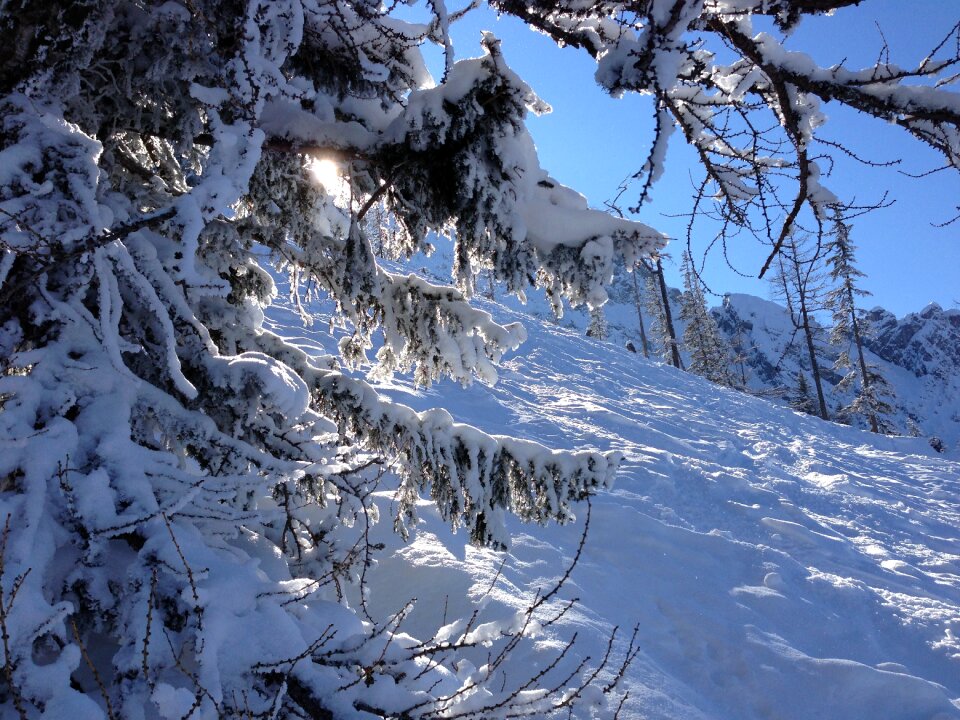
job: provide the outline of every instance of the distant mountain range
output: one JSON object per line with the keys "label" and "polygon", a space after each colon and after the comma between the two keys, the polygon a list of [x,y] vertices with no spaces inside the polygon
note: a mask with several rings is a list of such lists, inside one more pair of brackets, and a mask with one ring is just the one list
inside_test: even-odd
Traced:
{"label": "distant mountain range", "polygon": [[[947,447],[956,448],[960,440],[960,310],[946,310],[932,303],[922,310],[899,319],[883,308],[874,308],[866,313],[873,326],[873,335],[866,340],[868,362],[876,364],[896,393],[891,402],[897,410],[891,419],[901,433],[939,437]],[[748,388],[775,397],[789,397],[797,386],[799,373],[804,372],[810,381],[809,361],[800,337],[794,337],[793,325],[786,309],[775,303],[748,295],[732,294],[725,297],[722,306],[711,311],[728,341],[742,348]],[[828,331],[824,329],[818,349],[827,403],[832,411],[850,399],[835,388],[841,376],[832,369],[839,350],[825,342]]]}

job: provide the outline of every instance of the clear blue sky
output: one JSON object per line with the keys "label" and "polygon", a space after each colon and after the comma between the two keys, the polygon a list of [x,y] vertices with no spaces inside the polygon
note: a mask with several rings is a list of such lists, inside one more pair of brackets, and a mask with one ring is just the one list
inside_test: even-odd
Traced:
{"label": "clear blue sky", "polygon": [[[863,286],[874,294],[863,303],[882,305],[900,316],[934,301],[947,308],[960,306],[960,221],[940,230],[931,224],[951,219],[960,200],[960,178],[946,171],[921,179],[908,178],[899,171],[919,173],[944,164],[938,156],[894,126],[828,104],[823,108],[830,120],[823,136],[846,143],[859,154],[877,161],[903,159],[898,169],[866,168],[854,162],[840,164],[826,184],[842,198],[865,202],[878,201],[886,189],[894,205],[859,219],[853,228],[860,267],[867,276]],[[454,42],[458,58],[478,55],[480,30],[491,30],[501,39],[506,62],[554,108],[554,113],[527,121],[545,168],[560,181],[582,192],[597,208],[615,195],[619,183],[642,164],[651,138],[651,99],[632,95],[613,100],[593,82],[594,63],[585,53],[572,48],[562,49],[513,18],[499,18],[484,7],[454,26]],[[806,51],[824,66],[845,60],[848,68],[874,64],[881,47],[880,27],[890,47],[892,61],[905,66],[918,62],[960,17],[960,0],[867,0],[858,7],[838,11],[835,16],[807,21],[788,39],[787,48]],[[667,172],[638,218],[679,240],[669,249],[678,258],[684,244],[686,219],[668,217],[690,210],[691,179],[701,176],[680,133],[672,136]],[[754,240],[745,238],[728,249],[733,266],[747,278],[728,268],[721,255],[714,252],[708,259],[703,277],[713,290],[770,296],[766,282],[754,280],[766,254]],[[701,253],[713,237],[706,225],[694,240],[694,253]],[[432,67],[441,67],[439,55],[427,52]],[[675,262],[671,284],[680,285]]]}

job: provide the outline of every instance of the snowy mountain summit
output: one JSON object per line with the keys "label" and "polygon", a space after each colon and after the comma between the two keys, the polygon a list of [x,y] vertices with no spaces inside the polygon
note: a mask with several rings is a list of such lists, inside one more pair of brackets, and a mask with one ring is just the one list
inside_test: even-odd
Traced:
{"label": "snowy mountain summit", "polygon": [[919,377],[929,374],[943,380],[954,376],[960,368],[960,309],[943,310],[937,303],[932,303],[919,312],[910,314],[899,320],[891,313],[879,307],[870,312],[870,318],[876,330],[876,336],[868,344],[879,357],[912,371]]}

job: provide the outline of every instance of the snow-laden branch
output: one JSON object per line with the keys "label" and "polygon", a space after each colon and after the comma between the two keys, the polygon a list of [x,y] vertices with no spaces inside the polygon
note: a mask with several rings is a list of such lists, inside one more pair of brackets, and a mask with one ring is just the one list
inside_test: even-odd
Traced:
{"label": "snow-laden branch", "polygon": [[[374,619],[365,603],[365,574],[375,561],[373,492],[382,478],[399,488],[397,529],[411,530],[421,495],[474,542],[504,547],[508,512],[533,522],[570,521],[577,502],[612,481],[618,453],[554,451],[521,439],[485,434],[439,410],[420,413],[382,399],[371,386],[337,371],[333,358],[310,356],[264,329],[264,309],[276,296],[272,272],[289,271],[297,300],[316,289],[333,299],[335,323],[351,329],[342,354],[353,363],[378,342],[380,372],[412,372],[424,383],[443,376],[494,382],[496,362],[526,338],[519,324],[504,325],[468,304],[473,274],[490,268],[517,293],[533,283],[573,302],[602,303],[615,252],[632,259],[661,245],[663,238],[645,226],[601,214],[543,173],[524,125],[525,114],[547,109],[507,66],[492,36],[482,58],[453,63],[448,27],[455,13],[434,1],[433,22],[422,26],[391,16],[392,7],[348,0],[195,1],[180,3],[29,4],[0,10],[0,26],[13,46],[0,60],[0,581],[3,663],[0,714],[31,718],[195,717],[472,716],[508,717],[570,710],[599,676],[560,652],[550,679],[539,670],[512,684],[459,671],[454,651],[475,643],[497,642],[500,665],[530,629],[526,623],[481,623],[435,642],[414,640],[399,629],[405,615]],[[369,239],[374,206],[384,201],[400,258],[426,246],[428,233],[454,231],[458,245],[458,289],[380,268]],[[342,162],[346,200],[313,182],[307,163],[321,152]],[[418,45],[433,38],[447,49],[447,77],[433,88]]]}
{"label": "snow-laden branch", "polygon": [[[658,123],[647,160],[634,178],[641,185],[634,211],[648,198],[650,187],[662,173],[668,134],[663,112],[696,150],[709,185],[706,191],[715,198],[724,237],[745,229],[773,247],[760,273],[764,273],[790,233],[804,217],[821,226],[833,205],[842,202],[824,183],[821,166],[830,156],[820,157],[811,150],[826,120],[821,103],[840,103],[879,120],[894,123],[942,155],[948,166],[960,171],[960,97],[954,89],[960,65],[960,22],[932,41],[930,54],[914,66],[904,67],[890,61],[887,47],[876,64],[859,69],[820,66],[809,54],[784,49],[784,37],[754,30],[753,15],[772,16],[778,29],[785,34],[807,16],[828,14],[839,8],[860,4],[851,0],[804,0],[800,2],[759,2],[755,0],[652,0],[643,4],[608,2],[588,12],[576,3],[563,0],[533,3],[516,0],[495,0],[497,9],[521,18],[562,44],[583,48],[597,60],[597,82],[611,93],[637,92],[655,97]],[[714,211],[697,200],[698,211]],[[844,151],[828,143],[827,149]]]}

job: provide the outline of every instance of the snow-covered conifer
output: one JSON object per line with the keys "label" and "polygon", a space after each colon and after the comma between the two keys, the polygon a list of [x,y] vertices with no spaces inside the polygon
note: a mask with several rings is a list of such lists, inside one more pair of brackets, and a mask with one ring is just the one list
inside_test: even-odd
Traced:
{"label": "snow-covered conifer", "polygon": [[895,392],[874,364],[866,363],[864,376],[861,369],[854,367],[847,351],[841,351],[835,365],[838,370],[848,370],[835,388],[841,392],[854,391],[853,399],[839,410],[839,414],[850,420],[855,417],[866,418],[872,432],[887,434],[897,433],[897,427],[886,417],[893,414],[895,409],[891,402]]}
{"label": "snow-covered conifer", "polygon": [[[5,716],[61,718],[543,716],[577,702],[581,692],[549,692],[456,667],[442,651],[516,636],[516,627],[478,628],[453,622],[443,640],[418,646],[388,622],[366,623],[340,600],[343,584],[359,581],[371,559],[366,529],[377,518],[371,495],[384,465],[399,472],[395,526],[405,532],[423,496],[477,544],[504,545],[506,513],[541,522],[570,520],[573,504],[610,480],[620,459],[615,452],[556,453],[532,442],[481,433],[441,409],[420,413],[388,401],[348,370],[411,373],[423,386],[439,379],[495,381],[497,360],[524,341],[523,327],[498,323],[469,304],[478,271],[487,270],[513,294],[539,285],[560,313],[564,302],[600,308],[617,254],[629,265],[662,246],[664,237],[642,224],[596,211],[541,168],[524,117],[549,108],[508,66],[496,37],[485,34],[480,58],[456,59],[448,25],[460,14],[432,1],[427,23],[404,21],[405,6],[346,0],[275,0],[51,3],[11,0],[0,6],[0,30],[9,44],[0,58],[0,522],[0,586]],[[836,198],[821,182],[814,146],[822,101],[834,100],[900,125],[958,166],[957,105],[949,89],[957,61],[944,41],[918,67],[822,68],[753,28],[752,15],[771,16],[780,29],[850,2],[654,0],[640,5],[494,0],[491,4],[598,58],[598,80],[611,93],[634,90],[655,96],[657,133],[642,172],[644,191],[662,174],[668,136],[676,126],[697,149],[729,229],[747,228],[756,216],[784,218],[771,259],[805,212],[819,219]],[[337,357],[311,355],[265,327],[264,310],[278,292],[269,266],[288,275],[293,302],[314,291],[330,297],[343,333]],[[369,227],[380,201],[392,227],[385,253],[401,259],[423,250],[434,232],[455,237],[454,288],[381,267]],[[418,48],[431,41],[444,49],[444,75],[435,84]],[[321,184],[316,177],[328,162],[340,168]],[[660,271],[660,290],[669,329],[669,305]],[[680,364],[675,335],[670,328],[672,362]],[[702,38],[723,44],[722,53],[704,48]]]}
{"label": "snow-covered conifer", "polygon": [[607,322],[603,312],[602,308],[597,308],[590,311],[590,322],[586,331],[586,336],[601,340],[605,340],[609,332]]}
{"label": "snow-covered conifer", "polygon": [[[630,262],[662,245],[662,237],[645,226],[597,212],[541,169],[523,117],[547,108],[506,65],[496,37],[486,36],[482,56],[449,64],[443,83],[432,84],[417,46],[445,35],[448,17],[436,3],[434,26],[405,23],[384,7],[360,2],[194,0],[188,3],[5,3],[0,26],[15,42],[0,74],[0,484],[3,673],[0,714],[28,718],[396,716],[451,715],[463,710],[542,715],[574,703],[579,693],[526,695],[524,682],[486,687],[482,672],[458,675],[440,650],[515,636],[518,628],[466,629],[422,646],[398,636],[385,617],[372,626],[341,602],[343,585],[359,581],[372,558],[367,530],[377,515],[370,496],[387,462],[399,472],[395,525],[405,533],[423,495],[476,543],[503,546],[507,512],[538,522],[570,520],[573,504],[610,480],[619,460],[615,452],[556,453],[532,442],[480,433],[441,409],[420,413],[390,402],[338,366],[361,367],[376,344],[376,373],[411,372],[424,385],[440,377],[495,382],[497,360],[526,337],[522,326],[500,324],[468,303],[475,271],[488,267],[513,293],[536,281],[555,300],[600,307],[616,254]],[[311,356],[264,326],[264,309],[277,293],[269,265],[288,274],[294,301],[311,291],[328,295],[336,306],[341,358]],[[429,232],[455,232],[458,289],[387,271],[377,263],[368,223],[381,200],[391,222],[388,255],[401,258],[425,247]],[[324,162],[340,165],[322,184],[316,180]]]}
{"label": "snow-covered conifer", "polygon": [[[838,216],[834,222],[834,229],[825,248],[826,261],[831,279],[836,286],[826,296],[826,307],[831,310],[833,323],[829,342],[841,349],[833,368],[845,374],[836,386],[839,391],[853,391],[853,400],[839,411],[846,416],[859,416],[866,419],[872,432],[894,432],[894,427],[883,417],[892,413],[893,408],[889,401],[893,394],[892,389],[875,364],[867,362],[864,352],[864,341],[871,333],[869,322],[856,308],[856,298],[870,295],[856,283],[864,274],[857,269],[855,262],[855,246],[850,237],[851,226]],[[851,349],[857,354],[855,360],[850,357]]]}
{"label": "snow-covered conifer", "polygon": [[684,286],[680,309],[680,318],[685,321],[683,341],[690,358],[689,370],[713,382],[731,387],[735,385],[730,365],[731,360],[729,347],[721,336],[715,321],[709,311],[700,280],[695,271],[690,253],[686,250],[683,254],[681,269]]}
{"label": "snow-covered conifer", "polygon": [[818,411],[816,402],[810,392],[805,373],[801,370],[798,375],[797,384],[796,388],[790,398],[790,406],[797,411],[812,415],[816,415]]}

